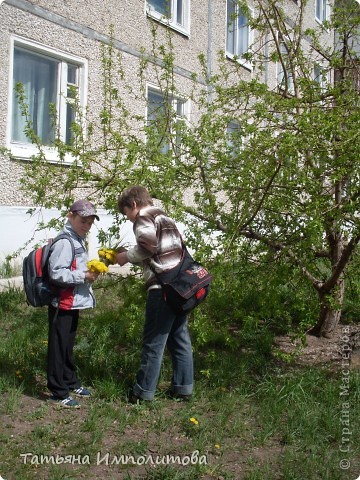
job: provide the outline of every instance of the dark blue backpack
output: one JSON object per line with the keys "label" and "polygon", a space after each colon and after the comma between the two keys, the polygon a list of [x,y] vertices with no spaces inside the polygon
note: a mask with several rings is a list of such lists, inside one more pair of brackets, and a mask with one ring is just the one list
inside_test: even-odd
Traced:
{"label": "dark blue backpack", "polygon": [[72,260],[68,268],[71,268],[75,255],[75,249],[74,244],[69,235],[64,233],[65,234],[60,234],[51,242],[30,252],[23,260],[23,268],[22,272],[23,278],[24,288],[28,304],[29,304],[35,307],[40,307],[51,304],[51,302],[59,293],[60,288],[50,282],[48,268],[48,263],[54,243],[64,238],[70,241],[72,252]]}

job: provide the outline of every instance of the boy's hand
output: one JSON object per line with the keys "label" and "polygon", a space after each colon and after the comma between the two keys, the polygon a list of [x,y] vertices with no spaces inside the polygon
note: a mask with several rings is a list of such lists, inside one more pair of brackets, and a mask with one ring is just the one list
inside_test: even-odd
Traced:
{"label": "boy's hand", "polygon": [[121,266],[122,266],[127,263],[128,263],[127,254],[127,252],[126,251],[122,251],[116,255],[116,263],[117,263]]}
{"label": "boy's hand", "polygon": [[85,280],[90,283],[92,283],[98,278],[99,274],[98,272],[94,272],[86,271],[85,274]]}

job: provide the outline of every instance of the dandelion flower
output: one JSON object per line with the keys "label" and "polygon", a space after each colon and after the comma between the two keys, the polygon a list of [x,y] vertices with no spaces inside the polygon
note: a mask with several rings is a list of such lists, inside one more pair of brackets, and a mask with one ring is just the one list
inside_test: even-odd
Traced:
{"label": "dandelion flower", "polygon": [[199,423],[197,419],[193,417],[191,417],[190,420],[190,422],[194,423],[196,425],[200,424]]}
{"label": "dandelion flower", "polygon": [[115,263],[116,259],[117,251],[113,249],[109,248],[104,248],[104,247],[100,249],[99,248],[98,253],[100,260],[107,265],[112,265]]}
{"label": "dandelion flower", "polygon": [[101,261],[95,259],[88,262],[87,263],[87,267],[90,272],[101,273],[105,273],[109,270],[108,269],[107,265]]}

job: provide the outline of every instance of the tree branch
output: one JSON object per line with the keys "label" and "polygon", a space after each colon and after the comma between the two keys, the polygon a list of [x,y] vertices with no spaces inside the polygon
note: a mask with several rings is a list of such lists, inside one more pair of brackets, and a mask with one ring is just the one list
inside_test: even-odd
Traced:
{"label": "tree branch", "polygon": [[248,230],[246,231],[241,231],[240,234],[250,239],[254,239],[259,241],[263,243],[276,250],[282,251],[287,257],[291,258],[294,263],[300,268],[304,276],[310,280],[316,290],[320,290],[323,284],[323,282],[316,278],[306,267],[300,259],[292,250],[282,243],[273,241],[262,235],[252,230]]}
{"label": "tree branch", "polygon": [[323,284],[320,290],[323,292],[330,292],[334,287],[339,279],[344,270],[345,266],[346,266],[349,259],[352,254],[357,246],[360,240],[360,234],[354,237],[353,237],[344,249],[339,260],[336,265],[330,278],[325,282]]}

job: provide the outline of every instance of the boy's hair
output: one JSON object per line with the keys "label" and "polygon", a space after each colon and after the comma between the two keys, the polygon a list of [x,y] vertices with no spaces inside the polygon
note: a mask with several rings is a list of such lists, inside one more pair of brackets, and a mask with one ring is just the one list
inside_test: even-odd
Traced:
{"label": "boy's hair", "polygon": [[146,188],[138,185],[132,186],[125,189],[120,195],[118,199],[118,206],[120,213],[124,214],[124,207],[132,208],[133,202],[137,202],[136,203],[138,207],[142,207],[150,205],[153,205],[153,201],[149,193]]}

